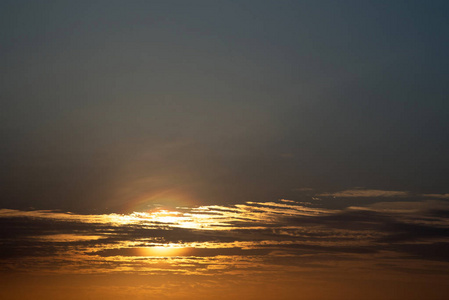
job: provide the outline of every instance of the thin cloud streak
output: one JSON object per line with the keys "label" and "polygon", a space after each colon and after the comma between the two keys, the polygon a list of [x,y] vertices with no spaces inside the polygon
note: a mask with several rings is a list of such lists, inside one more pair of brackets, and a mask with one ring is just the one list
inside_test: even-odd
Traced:
{"label": "thin cloud streak", "polygon": [[445,199],[449,199],[449,194],[424,194],[421,196],[426,197],[432,198]]}
{"label": "thin cloud streak", "polygon": [[317,195],[317,196],[326,197],[405,197],[410,195],[410,193],[406,191],[399,191],[377,190],[368,190],[358,189],[354,189],[352,190],[348,190],[332,193],[322,193]]}

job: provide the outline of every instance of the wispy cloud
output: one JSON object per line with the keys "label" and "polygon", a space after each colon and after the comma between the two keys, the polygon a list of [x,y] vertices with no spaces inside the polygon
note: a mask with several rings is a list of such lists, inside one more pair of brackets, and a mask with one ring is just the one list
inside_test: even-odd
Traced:
{"label": "wispy cloud", "polygon": [[[47,211],[0,210],[1,228],[8,228],[1,232],[2,250],[0,260],[0,267],[30,272],[43,270],[62,273],[74,273],[131,272],[150,274],[183,274],[210,275],[237,273],[272,272],[276,266],[283,265],[283,272],[297,272],[305,266],[318,263],[319,267],[311,268],[316,271],[333,265],[338,261],[359,261],[363,268],[379,269],[378,264],[389,262],[389,269],[398,268],[403,265],[419,269],[426,268],[427,263],[417,263],[422,260],[442,262],[442,267],[449,264],[449,257],[439,250],[449,246],[449,204],[443,201],[403,202],[382,202],[369,205],[332,210],[314,207],[310,204],[280,200],[275,202],[256,202],[227,206],[214,205],[180,209],[176,211],[157,210],[152,212],[138,212],[130,214],[86,215]],[[169,265],[163,262],[168,256],[171,260]]]}
{"label": "wispy cloud", "polygon": [[430,198],[445,199],[449,199],[449,194],[424,194],[421,196]]}
{"label": "wispy cloud", "polygon": [[[411,202],[380,202],[363,206],[352,206],[340,209],[324,209],[305,202],[279,200],[271,202],[251,202],[226,206],[218,205],[179,208],[175,211],[158,210],[128,214],[85,215],[48,211],[0,210],[0,275],[18,274],[37,277],[66,278],[69,286],[74,284],[70,277],[86,278],[83,284],[96,285],[96,289],[104,286],[103,282],[91,283],[101,277],[118,283],[129,281],[127,293],[147,295],[137,299],[160,298],[164,295],[175,295],[172,291],[184,291],[187,285],[192,287],[195,295],[203,295],[205,299],[216,298],[219,290],[228,296],[228,290],[236,290],[239,282],[244,283],[240,290],[248,292],[248,287],[255,282],[260,283],[259,287],[271,285],[276,279],[276,286],[288,289],[302,282],[306,285],[331,283],[337,278],[352,279],[368,273],[372,276],[393,281],[402,276],[414,276],[419,279],[432,273],[432,280],[438,277],[439,282],[446,282],[449,277],[449,202],[438,200]],[[109,291],[119,294],[121,289],[110,285]],[[172,299],[184,299],[186,294],[176,294]],[[136,284],[142,277],[148,279],[140,285]],[[54,288],[52,279],[48,289]],[[297,295],[297,288],[291,295]]]}
{"label": "wispy cloud", "polygon": [[405,197],[409,195],[410,195],[410,193],[406,191],[397,191],[383,190],[355,189],[351,189],[353,190],[348,190],[331,193],[322,193],[317,195],[317,196],[326,197]]}
{"label": "wispy cloud", "polygon": [[380,197],[390,198],[397,197],[419,197],[424,198],[445,199],[449,199],[449,194],[438,194],[434,193],[422,194],[412,193],[408,191],[396,191],[388,190],[366,189],[356,188],[342,191],[334,192],[327,192],[318,194],[315,196],[322,197],[329,197],[354,198],[361,197],[359,198],[369,197],[373,198]]}

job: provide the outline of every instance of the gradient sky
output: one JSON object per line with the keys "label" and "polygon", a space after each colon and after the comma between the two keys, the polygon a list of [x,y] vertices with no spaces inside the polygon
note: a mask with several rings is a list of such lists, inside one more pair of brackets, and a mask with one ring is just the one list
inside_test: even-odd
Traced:
{"label": "gradient sky", "polygon": [[229,203],[299,197],[295,190],[306,187],[327,191],[359,187],[445,193],[449,177],[449,110],[447,99],[449,92],[449,43],[448,4],[444,1],[261,1],[1,1],[1,133],[2,137],[1,160],[2,206],[10,208],[57,208],[82,211],[120,210],[131,201],[162,200],[180,203]]}
{"label": "gradient sky", "polygon": [[[375,274],[389,274],[397,280],[389,288],[414,286],[410,282],[382,269],[405,264],[404,269],[443,277],[433,282],[437,285],[447,279],[447,272],[432,264],[436,260],[445,266],[449,259],[440,249],[448,249],[449,145],[449,1],[382,0],[298,1],[233,0],[223,1],[48,1],[4,0],[0,2],[0,221],[4,223],[1,277],[9,271],[26,272],[22,257],[34,257],[25,245],[47,257],[40,270],[55,270],[55,255],[68,255],[74,259],[61,263],[72,277],[74,264],[84,266],[93,254],[134,253],[135,245],[153,247],[138,234],[110,241],[109,233],[91,224],[91,229],[73,227],[69,216],[130,216],[132,212],[153,213],[158,209],[195,211],[199,207],[221,207],[225,210],[253,203],[289,203],[293,206],[260,223],[244,226],[280,227],[279,231],[255,233],[255,240],[286,240],[294,246],[271,245],[269,251],[239,231],[230,231],[226,239],[218,234],[187,233],[185,241],[158,234],[161,243],[178,242],[188,248],[198,235],[203,243],[247,241],[261,271],[261,282],[271,277],[262,271],[269,269],[268,256],[278,264],[299,266],[312,251],[323,253],[327,268],[348,272],[352,265],[338,262],[372,260],[371,266],[357,265],[355,278],[374,265]],[[350,231],[349,241],[356,241],[359,222],[365,217],[372,221],[362,224],[368,232],[358,233],[367,240],[359,252],[332,239],[334,227]],[[297,246],[316,227],[323,231],[329,245]],[[327,217],[290,219],[296,207],[321,210]],[[329,288],[341,287],[342,299],[361,299],[349,285],[341,285],[336,278],[325,282]],[[318,295],[320,285],[309,284],[309,299],[327,299],[333,293]],[[432,300],[445,293],[415,278],[416,289],[436,291]],[[60,231],[50,231],[41,219],[65,223]],[[162,219],[176,237],[180,220]],[[364,280],[363,285],[383,299],[400,299],[375,293],[377,284]],[[292,269],[282,273],[283,279],[298,278],[305,274]],[[249,212],[237,211],[228,225],[237,222]],[[101,254],[91,271],[104,272]],[[312,277],[323,271],[322,266],[314,270],[314,257],[309,263]],[[393,247],[384,237],[406,235],[407,241],[393,239]],[[61,244],[59,249],[44,237],[51,235]],[[246,246],[225,246],[221,248],[237,248],[237,258]],[[217,269],[230,267],[230,262],[217,265]],[[286,300],[298,291],[285,292]],[[413,207],[412,212],[403,211],[404,206]],[[422,234],[410,238],[414,229]],[[417,259],[402,261],[403,255]],[[430,246],[411,246],[419,242]],[[129,224],[121,222],[124,232]],[[28,229],[36,221],[34,232]],[[249,293],[242,284],[241,293]]]}

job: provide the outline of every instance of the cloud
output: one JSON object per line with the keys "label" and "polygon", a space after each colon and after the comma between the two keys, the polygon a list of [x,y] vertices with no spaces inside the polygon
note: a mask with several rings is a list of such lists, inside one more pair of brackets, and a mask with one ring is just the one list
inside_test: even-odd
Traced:
{"label": "cloud", "polygon": [[157,210],[149,213],[139,212],[130,214],[86,215],[47,211],[0,210],[0,228],[1,240],[0,267],[20,271],[44,270],[55,272],[82,273],[120,272],[124,270],[162,275],[166,273],[208,275],[235,273],[246,274],[253,272],[272,272],[276,266],[283,267],[278,272],[294,272],[308,264],[312,270],[333,268],[338,261],[356,263],[365,268],[375,268],[379,264],[391,265],[391,269],[397,269],[405,266],[409,269],[419,268],[420,272],[428,267],[426,261],[449,262],[448,258],[439,248],[445,248],[449,242],[449,204],[443,201],[395,202],[380,202],[364,206],[355,206],[332,210],[316,207],[308,203],[281,200],[271,202],[253,202],[224,206],[214,205],[180,209],[172,212]]}
{"label": "cloud", "polygon": [[301,188],[297,188],[293,189],[293,191],[304,192],[310,192],[314,190],[313,188],[305,187]]}
{"label": "cloud", "polygon": [[441,199],[449,199],[449,194],[423,194],[422,197],[436,198]]}
{"label": "cloud", "polygon": [[325,193],[319,194],[316,196],[329,197],[405,197],[410,195],[410,193],[406,191],[400,191],[378,190],[368,190],[358,189],[354,189],[352,190],[348,190],[332,193]]}
{"label": "cloud", "polygon": [[315,196],[328,197],[345,197],[349,198],[364,197],[406,197],[408,196],[429,198],[444,199],[449,199],[449,194],[435,194],[437,193],[429,194],[413,194],[407,191],[395,191],[387,190],[365,189],[360,189],[356,188],[356,189],[345,190],[332,193],[324,193],[318,194]]}

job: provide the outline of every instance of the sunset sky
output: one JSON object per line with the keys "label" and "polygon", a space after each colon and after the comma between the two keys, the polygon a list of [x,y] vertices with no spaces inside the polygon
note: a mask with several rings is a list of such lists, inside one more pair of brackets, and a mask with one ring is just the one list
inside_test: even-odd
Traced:
{"label": "sunset sky", "polygon": [[2,0],[0,4],[0,299],[233,299],[376,300],[445,299],[449,293],[449,40],[449,1],[318,0],[98,1],[56,1]]}

